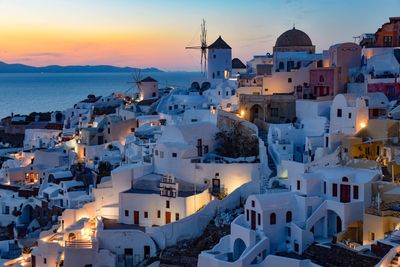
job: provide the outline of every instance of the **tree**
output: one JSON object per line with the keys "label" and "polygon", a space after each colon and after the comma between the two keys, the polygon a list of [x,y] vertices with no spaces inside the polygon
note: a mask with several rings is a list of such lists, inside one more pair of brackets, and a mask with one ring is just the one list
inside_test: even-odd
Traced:
{"label": "tree", "polygon": [[100,161],[98,167],[97,184],[100,183],[102,177],[110,176],[111,174],[112,166],[110,162],[106,161]]}
{"label": "tree", "polygon": [[258,137],[242,125],[242,122],[234,122],[232,128],[227,131],[225,130],[217,133],[216,135],[217,147],[216,151],[219,155],[232,158],[245,157],[258,156],[259,152],[258,141]]}

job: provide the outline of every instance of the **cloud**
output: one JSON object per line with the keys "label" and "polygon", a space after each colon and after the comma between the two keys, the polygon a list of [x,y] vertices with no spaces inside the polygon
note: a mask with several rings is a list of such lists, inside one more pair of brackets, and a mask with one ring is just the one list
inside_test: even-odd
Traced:
{"label": "cloud", "polygon": [[64,55],[62,53],[46,52],[39,52],[37,53],[32,53],[26,54],[23,56],[30,57],[60,57]]}

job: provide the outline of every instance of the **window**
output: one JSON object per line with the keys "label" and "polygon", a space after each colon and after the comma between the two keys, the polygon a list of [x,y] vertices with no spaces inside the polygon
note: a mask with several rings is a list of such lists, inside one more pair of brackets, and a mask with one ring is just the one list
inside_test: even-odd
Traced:
{"label": "window", "polygon": [[10,214],[10,207],[9,206],[5,206],[5,214]]}
{"label": "window", "polygon": [[155,150],[154,152],[156,157],[157,155],[158,157],[159,152],[158,154],[158,150]]}
{"label": "window", "polygon": [[324,76],[322,75],[320,75],[319,80],[320,83],[323,83],[324,81]]}
{"label": "window", "polygon": [[131,128],[130,131],[131,129],[131,133],[135,132],[135,128]]}
{"label": "window", "polygon": [[145,211],[144,214],[144,218],[148,218],[148,212]]}
{"label": "window", "polygon": [[255,207],[255,201],[253,199],[251,202],[251,206],[254,207]]}
{"label": "window", "polygon": [[325,195],[326,193],[326,183],[324,180],[323,187],[323,191]]}
{"label": "window", "polygon": [[219,78],[220,74],[220,71],[217,71],[217,75]]}
{"label": "window", "polygon": [[296,185],[297,190],[300,190],[300,180],[297,180],[296,183],[297,187]]}
{"label": "window", "polygon": [[337,197],[337,185],[338,184],[334,183],[332,185],[332,195],[333,197]]}
{"label": "window", "polygon": [[337,117],[342,117],[342,109],[337,109]]}
{"label": "window", "polygon": [[159,209],[157,212],[157,218],[161,218],[161,211]]}
{"label": "window", "polygon": [[370,240],[373,241],[375,240],[375,233],[374,232],[370,232]]}
{"label": "window", "polygon": [[172,153],[172,157],[176,158],[177,157],[177,153],[173,152],[175,153]]}
{"label": "window", "polygon": [[246,218],[248,222],[249,220],[249,211],[250,210],[246,209]]}
{"label": "window", "polygon": [[166,208],[170,208],[170,201],[167,200],[166,203]]}
{"label": "window", "polygon": [[156,93],[154,91],[152,94],[152,97],[156,97]]}
{"label": "window", "polygon": [[271,108],[271,117],[278,117],[279,115],[279,109],[277,108]]}
{"label": "window", "polygon": [[383,43],[383,44],[385,47],[389,47],[392,46],[392,36],[384,36]]}
{"label": "window", "polygon": [[110,128],[106,129],[108,130],[108,134],[110,134],[111,130]]}
{"label": "window", "polygon": [[287,211],[286,216],[286,222],[288,223],[292,221],[292,212],[291,211]]}
{"label": "window", "polygon": [[258,220],[258,225],[261,225],[261,214],[259,213],[257,214]]}
{"label": "window", "polygon": [[348,113],[348,118],[351,119],[352,117],[352,113]]}
{"label": "window", "polygon": [[348,182],[348,177],[342,177],[342,182]]}
{"label": "window", "polygon": [[288,78],[288,83],[292,83],[292,78]]}
{"label": "window", "polygon": [[358,199],[359,197],[359,190],[358,186],[354,186],[353,189],[353,199]]}
{"label": "window", "polygon": [[164,158],[164,152],[162,151],[160,151],[160,158]]}
{"label": "window", "polygon": [[125,212],[124,210],[125,216],[129,216],[129,210],[125,210]]}
{"label": "window", "polygon": [[213,56],[214,60],[216,58],[216,54],[214,54]]}
{"label": "window", "polygon": [[47,258],[44,258],[43,261],[44,264],[47,264]]}
{"label": "window", "polygon": [[271,213],[270,216],[270,225],[275,225],[276,223],[276,214],[275,213]]}
{"label": "window", "polygon": [[209,147],[210,146],[206,145],[204,147],[204,154],[207,154],[209,151]]}
{"label": "window", "polygon": [[179,219],[179,213],[176,213],[175,216],[175,220],[178,221]]}

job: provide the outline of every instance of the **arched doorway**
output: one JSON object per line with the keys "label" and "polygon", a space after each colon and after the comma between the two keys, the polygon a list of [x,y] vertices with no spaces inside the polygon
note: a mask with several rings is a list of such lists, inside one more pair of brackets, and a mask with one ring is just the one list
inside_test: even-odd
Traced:
{"label": "arched doorway", "polygon": [[264,120],[264,111],[262,107],[260,105],[256,104],[257,105],[253,105],[250,110],[250,121],[253,122],[257,119],[260,120]]}
{"label": "arched doorway", "polygon": [[242,239],[239,238],[235,240],[233,250],[233,261],[234,261],[238,260],[246,248],[246,244],[245,243]]}
{"label": "arched doorway", "polygon": [[331,210],[328,210],[328,236],[332,236],[343,231],[342,219],[340,217],[337,213]]}

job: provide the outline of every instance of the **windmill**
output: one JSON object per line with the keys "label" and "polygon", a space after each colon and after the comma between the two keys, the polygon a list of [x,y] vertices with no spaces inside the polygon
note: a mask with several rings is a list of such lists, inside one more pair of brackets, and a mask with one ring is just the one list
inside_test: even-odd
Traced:
{"label": "windmill", "polygon": [[132,90],[132,98],[133,100],[140,99],[141,83],[142,78],[141,77],[141,71],[142,70],[138,69],[131,75],[133,81],[129,81],[128,84],[131,84],[131,87],[127,90]]}
{"label": "windmill", "polygon": [[207,67],[207,51],[208,45],[207,47],[207,42],[206,37],[207,39],[207,34],[206,23],[204,19],[203,20],[201,26],[200,42],[200,46],[189,46],[184,48],[189,49],[200,49],[201,51],[201,58],[200,62],[201,66],[201,71],[204,75],[206,73]]}

